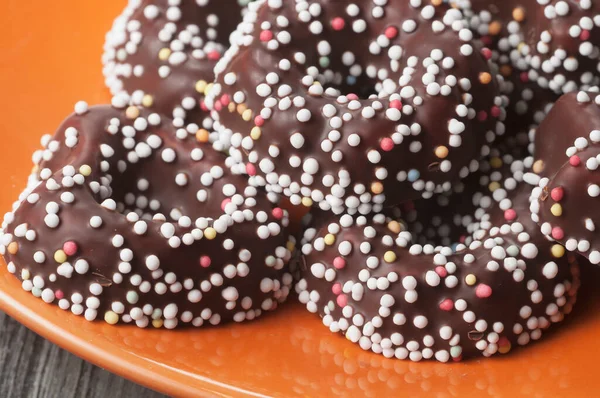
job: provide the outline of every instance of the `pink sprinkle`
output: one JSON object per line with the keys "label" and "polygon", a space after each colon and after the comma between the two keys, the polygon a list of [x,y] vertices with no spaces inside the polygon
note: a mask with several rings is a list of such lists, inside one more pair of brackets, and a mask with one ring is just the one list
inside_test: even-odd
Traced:
{"label": "pink sprinkle", "polygon": [[580,34],[580,40],[585,41],[589,39],[590,37],[590,31],[588,30],[583,30]]}
{"label": "pink sprinkle", "polygon": [[66,241],[63,246],[63,250],[67,256],[71,256],[77,253],[78,248],[77,244],[73,241]]}
{"label": "pink sprinkle", "polygon": [[491,287],[485,284],[480,284],[475,288],[475,293],[478,298],[487,298],[491,296],[492,295],[492,291]]}
{"label": "pink sprinkle", "polygon": [[346,266],[346,262],[343,258],[338,256],[339,257],[335,257],[333,261],[333,264],[336,269],[342,269]]}
{"label": "pink sprinkle", "polygon": [[552,189],[550,194],[552,199],[557,202],[561,201],[564,195],[564,191],[562,187],[557,187],[553,189]]}
{"label": "pink sprinkle", "polygon": [[488,116],[487,112],[482,110],[483,111],[478,112],[478,114],[477,116],[479,121],[483,121],[487,120]]}
{"label": "pink sprinkle", "polygon": [[484,44],[484,45],[489,47],[493,42],[493,41],[490,36],[484,36],[480,38],[482,39],[481,40]]}
{"label": "pink sprinkle", "polygon": [[440,303],[439,308],[444,311],[450,311],[453,309],[454,305],[453,301],[450,299],[446,299]]}
{"label": "pink sprinkle", "polygon": [[215,101],[214,104],[214,108],[217,112],[218,111],[222,110],[222,106],[221,102],[217,101]]}
{"label": "pink sprinkle", "polygon": [[59,300],[64,298],[64,294],[62,290],[56,290],[55,294],[55,298],[59,299]]}
{"label": "pink sprinkle", "polygon": [[447,276],[447,271],[444,266],[439,266],[435,268],[435,272],[441,277],[443,278]]}
{"label": "pink sprinkle", "polygon": [[246,171],[249,176],[254,176],[257,174],[256,169],[256,167],[251,163],[247,163],[246,166]]}
{"label": "pink sprinkle", "polygon": [[557,240],[560,240],[564,238],[564,231],[559,227],[553,227],[551,233],[552,237]]}
{"label": "pink sprinkle", "polygon": [[574,155],[570,157],[569,162],[572,166],[576,167],[580,165],[581,161],[581,160],[578,155]]}
{"label": "pink sprinkle", "polygon": [[200,261],[200,265],[204,268],[206,268],[210,266],[211,264],[211,258],[208,256],[201,256]]}
{"label": "pink sprinkle", "polygon": [[264,42],[270,41],[273,37],[273,33],[271,31],[267,30],[263,30],[260,34],[260,40]]}
{"label": "pink sprinkle", "polygon": [[261,115],[257,115],[254,120],[255,125],[259,127],[263,126],[264,124],[264,120]]}
{"label": "pink sprinkle", "polygon": [[353,93],[350,93],[346,95],[347,99],[352,100],[357,100],[359,99],[358,95],[357,95]]}
{"label": "pink sprinkle", "polygon": [[345,294],[341,294],[337,296],[337,301],[336,299],[338,306],[339,306],[343,308],[344,307],[347,305],[347,301],[348,301],[347,297]]}
{"label": "pink sprinkle", "polygon": [[397,36],[398,34],[398,29],[394,27],[387,27],[385,31],[385,36],[389,39],[391,39]]}
{"label": "pink sprinkle", "polygon": [[227,204],[229,204],[231,202],[231,198],[227,198],[223,200],[221,204],[221,209],[224,211]]}
{"label": "pink sprinkle", "polygon": [[208,53],[208,59],[211,60],[216,61],[220,59],[221,57],[221,55],[219,51],[213,50]]}
{"label": "pink sprinkle", "polygon": [[521,72],[520,75],[520,80],[524,83],[528,82],[529,80],[528,73],[526,72]]}
{"label": "pink sprinkle", "polygon": [[200,109],[202,109],[204,111],[208,111],[208,108],[204,100],[203,99],[200,103]]}
{"label": "pink sprinkle", "polygon": [[496,118],[499,117],[501,112],[499,107],[497,106],[493,106],[490,112],[492,116]]}
{"label": "pink sprinkle", "polygon": [[394,108],[400,110],[402,108],[402,104],[401,101],[396,99],[397,100],[392,100],[390,103],[390,108]]}
{"label": "pink sprinkle", "polygon": [[394,143],[392,139],[387,137],[382,139],[380,145],[383,151],[389,152],[390,151],[394,148]]}
{"label": "pink sprinkle", "polygon": [[516,217],[516,211],[513,209],[508,209],[504,211],[504,216],[507,221],[513,221]]}
{"label": "pink sprinkle", "polygon": [[334,30],[338,31],[342,30],[345,26],[345,22],[343,18],[339,17],[335,17],[331,22],[331,24]]}
{"label": "pink sprinkle", "polygon": [[277,207],[272,210],[272,215],[277,219],[282,219],[283,215],[283,211],[282,209]]}
{"label": "pink sprinkle", "polygon": [[220,103],[221,102],[223,106],[227,106],[230,102],[230,96],[227,94],[223,94],[220,99]]}
{"label": "pink sprinkle", "polygon": [[491,59],[492,55],[492,51],[488,48],[486,47],[481,50],[482,55],[488,60]]}
{"label": "pink sprinkle", "polygon": [[337,295],[341,294],[342,290],[342,287],[340,283],[335,283],[332,287],[332,292],[336,295]]}

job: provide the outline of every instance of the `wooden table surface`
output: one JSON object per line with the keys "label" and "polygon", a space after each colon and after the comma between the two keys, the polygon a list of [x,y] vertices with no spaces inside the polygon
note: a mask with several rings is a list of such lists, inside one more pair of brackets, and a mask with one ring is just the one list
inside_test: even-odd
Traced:
{"label": "wooden table surface", "polygon": [[98,397],[142,397],[146,398],[163,397],[158,393],[151,391],[90,364],[47,341],[6,315],[0,311],[0,397],[4,398],[19,397],[58,397],[62,398],[79,397],[93,398]]}

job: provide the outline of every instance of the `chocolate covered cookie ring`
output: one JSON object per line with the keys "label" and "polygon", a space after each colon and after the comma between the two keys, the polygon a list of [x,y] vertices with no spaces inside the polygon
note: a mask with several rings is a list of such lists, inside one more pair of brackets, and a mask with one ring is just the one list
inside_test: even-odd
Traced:
{"label": "chocolate covered cookie ring", "polygon": [[23,288],[32,294],[88,320],[103,319],[110,324],[121,322],[170,328],[186,324],[197,326],[253,319],[265,311],[274,310],[288,295],[292,281],[287,264],[294,244],[284,231],[289,219],[286,211],[270,205],[263,193],[248,185],[244,177],[230,174],[224,163],[225,157],[208,146],[200,146],[192,139],[178,140],[170,120],[134,106],[118,109],[108,106],[87,107],[86,103],[77,103],[76,113],[65,120],[54,137],[45,136],[42,142],[45,148],[34,155],[35,167],[27,188],[4,219],[0,236],[0,253],[5,257],[9,271],[21,280]]}
{"label": "chocolate covered cookie ring", "polygon": [[215,142],[217,149],[223,149],[212,129],[212,121],[204,104],[204,93],[207,86],[214,78],[213,68],[227,47],[230,35],[241,20],[243,6],[250,0],[130,0],[122,14],[115,20],[111,29],[107,34],[102,58],[105,81],[113,94],[125,93],[132,97],[133,102],[173,118],[179,134],[185,136],[186,132],[197,135],[203,139]]}
{"label": "chocolate covered cookie ring", "polygon": [[532,218],[541,225],[542,232],[550,238],[560,242],[569,250],[581,253],[594,264],[600,264],[600,181],[600,94],[592,92],[577,92],[562,96],[539,128],[536,137],[536,163],[534,169],[536,173],[527,176],[538,185],[532,194],[537,200],[532,203]]}
{"label": "chocolate covered cookie ring", "polygon": [[490,53],[472,40],[472,32],[463,26],[461,13],[444,5],[435,6],[419,0],[401,1],[358,0],[350,2],[328,1],[290,1],[270,0],[251,3],[244,22],[239,26],[231,47],[216,66],[217,78],[206,99],[221,137],[231,136],[231,156],[239,165],[236,170],[249,174],[253,185],[265,186],[270,193],[286,195],[294,205],[317,206],[324,210],[365,214],[410,199],[425,197],[450,189],[451,182],[468,175],[498,133],[503,131],[504,99],[498,95],[496,80],[486,58]]}
{"label": "chocolate covered cookie ring", "polygon": [[449,247],[436,247],[430,244],[412,244],[412,234],[402,230],[402,222],[385,215],[326,217],[317,220],[315,226],[306,231],[302,252],[305,256],[306,273],[296,286],[300,300],[309,311],[320,315],[325,326],[333,332],[339,332],[362,348],[391,357],[416,361],[432,358],[444,362],[509,352],[511,348],[541,338],[543,331],[570,313],[579,285],[579,269],[573,258],[543,236],[530,218],[528,207],[530,188],[519,179],[524,168],[514,163],[515,175],[497,186],[488,199],[481,198],[481,202],[498,203],[476,219],[480,227],[467,247],[459,244],[455,251]]}

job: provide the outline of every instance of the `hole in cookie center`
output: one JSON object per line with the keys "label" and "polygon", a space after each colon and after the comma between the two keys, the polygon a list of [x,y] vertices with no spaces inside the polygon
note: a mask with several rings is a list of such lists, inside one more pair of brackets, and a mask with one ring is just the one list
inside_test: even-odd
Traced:
{"label": "hole in cookie center", "polygon": [[[377,87],[379,83],[377,79],[371,78],[364,73],[356,75],[356,73],[353,74],[352,71],[336,72],[330,69],[323,70],[318,68],[309,68],[309,75],[313,76],[316,84],[320,84],[323,88],[326,95],[333,97],[337,97],[342,95],[350,97],[354,99],[368,99],[374,95],[378,95],[378,91]],[[314,72],[318,69],[318,74]]]}

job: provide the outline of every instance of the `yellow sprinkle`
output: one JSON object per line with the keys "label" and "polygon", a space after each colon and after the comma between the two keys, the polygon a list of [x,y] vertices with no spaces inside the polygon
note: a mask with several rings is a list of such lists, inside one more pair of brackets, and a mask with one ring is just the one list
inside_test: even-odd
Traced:
{"label": "yellow sprinkle", "polygon": [[209,132],[205,129],[199,129],[196,133],[196,140],[201,143],[205,143],[208,142],[209,138]]}
{"label": "yellow sprinkle", "polygon": [[497,168],[495,169],[502,167],[503,163],[502,159],[498,157],[494,157],[490,159],[490,164],[492,168]]}
{"label": "yellow sprinkle", "polygon": [[105,322],[111,325],[114,325],[118,323],[119,319],[119,315],[112,311],[107,311],[105,314],[104,318]]}
{"label": "yellow sprinkle", "polygon": [[154,101],[152,96],[148,94],[144,95],[144,96],[142,100],[142,105],[145,107],[150,107],[153,105],[153,101]]}
{"label": "yellow sprinkle", "polygon": [[334,244],[336,239],[335,240],[335,236],[332,234],[328,234],[324,237],[324,241],[326,245],[330,245],[329,246]]}
{"label": "yellow sprinkle", "polygon": [[517,50],[520,52],[522,52],[523,48],[525,45],[525,43],[524,42],[520,42],[517,47]]}
{"label": "yellow sprinkle", "polygon": [[21,273],[21,278],[24,280],[29,280],[31,276],[29,270],[23,269]]}
{"label": "yellow sprinkle", "polygon": [[204,94],[205,96],[208,95],[208,94],[211,90],[214,85],[213,83],[209,83],[211,84],[207,84],[204,90]]}
{"label": "yellow sprinkle", "polygon": [[435,150],[435,154],[438,158],[443,159],[447,157],[449,153],[449,151],[447,147],[445,146],[438,146]]}
{"label": "yellow sprinkle", "polygon": [[371,185],[371,191],[375,194],[377,195],[382,193],[383,191],[383,187],[382,183],[378,182],[373,182]]}
{"label": "yellow sprinkle", "polygon": [[161,328],[163,325],[163,320],[161,319],[156,319],[152,321],[152,324],[154,328]]}
{"label": "yellow sprinkle", "polygon": [[390,263],[394,262],[397,258],[396,254],[392,251],[387,251],[384,255],[384,260],[386,263]]}
{"label": "yellow sprinkle", "polygon": [[209,227],[204,230],[204,236],[209,240],[210,240],[214,239],[217,235],[217,233],[215,229],[211,227]]}
{"label": "yellow sprinkle", "polygon": [[511,350],[511,345],[509,341],[507,344],[503,345],[498,347],[498,351],[502,354],[506,354],[507,353]]}
{"label": "yellow sprinkle", "polygon": [[135,119],[139,116],[140,112],[140,110],[135,106],[129,106],[126,110],[126,112],[125,113],[127,118],[131,119]]}
{"label": "yellow sprinkle", "polygon": [[14,255],[15,254],[19,251],[19,246],[17,242],[12,242],[8,245],[7,250],[9,253]]}
{"label": "yellow sprinkle", "polygon": [[313,200],[309,197],[306,197],[302,198],[302,204],[306,207],[311,207],[313,204]]}
{"label": "yellow sprinkle", "polygon": [[67,258],[67,256],[65,252],[63,250],[59,249],[54,254],[54,260],[58,263],[62,263],[66,262]]}
{"label": "yellow sprinkle", "polygon": [[295,249],[295,243],[291,241],[288,241],[286,246],[288,251],[293,252]]}
{"label": "yellow sprinkle", "polygon": [[246,109],[242,114],[242,119],[245,121],[250,121],[252,118],[252,114],[253,114],[252,110],[248,109]]}
{"label": "yellow sprinkle", "polygon": [[233,113],[235,111],[236,107],[236,105],[232,102],[231,101],[228,105],[228,109],[230,113]]}
{"label": "yellow sprinkle", "polygon": [[466,281],[467,285],[472,286],[476,283],[477,280],[475,276],[476,275],[470,274],[465,277],[465,283]]}
{"label": "yellow sprinkle", "polygon": [[561,258],[565,253],[565,249],[562,245],[558,244],[552,245],[551,252],[554,258]]}
{"label": "yellow sprinkle", "polygon": [[388,229],[394,233],[398,234],[399,233],[401,232],[401,224],[396,221],[392,221],[388,223]]}
{"label": "yellow sprinkle", "polygon": [[554,203],[556,204],[552,205],[551,209],[550,209],[552,214],[556,217],[558,217],[562,215],[562,206],[558,203]]}
{"label": "yellow sprinkle", "polygon": [[91,167],[88,165],[82,165],[79,169],[79,173],[86,177],[90,175],[92,171]]}
{"label": "yellow sprinkle", "polygon": [[236,108],[236,110],[240,115],[244,114],[242,113],[247,110],[247,106],[244,104],[238,104]]}
{"label": "yellow sprinkle", "polygon": [[494,192],[496,190],[500,188],[500,184],[497,182],[491,182],[488,187],[490,191],[490,192]]}
{"label": "yellow sprinkle", "polygon": [[262,133],[261,128],[257,126],[256,126],[252,128],[250,135],[253,140],[258,140],[260,137]]}
{"label": "yellow sprinkle", "polygon": [[205,90],[207,86],[207,82],[203,80],[200,80],[196,82],[195,88],[198,93],[204,93]]}
{"label": "yellow sprinkle", "polygon": [[536,163],[535,161],[532,168],[534,172],[539,174],[540,173],[543,171],[545,163],[541,160],[537,160]]}
{"label": "yellow sprinkle", "polygon": [[172,51],[168,48],[163,48],[159,51],[158,56],[161,61],[166,61],[169,57],[170,56]]}

